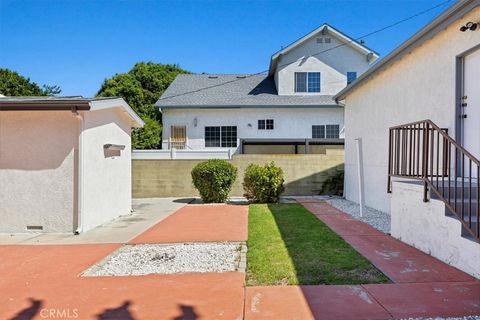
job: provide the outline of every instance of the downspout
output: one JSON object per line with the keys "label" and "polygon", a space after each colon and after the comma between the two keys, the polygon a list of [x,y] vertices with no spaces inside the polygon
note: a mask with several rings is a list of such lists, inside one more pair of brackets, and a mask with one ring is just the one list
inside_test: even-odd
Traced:
{"label": "downspout", "polygon": [[77,108],[72,108],[72,112],[74,113],[76,117],[79,121],[78,148],[78,184],[77,189],[78,195],[77,199],[78,204],[77,215],[77,228],[74,233],[77,235],[83,231],[83,219],[84,199],[83,166],[84,162],[83,155],[83,143],[84,121],[84,116],[75,109]]}

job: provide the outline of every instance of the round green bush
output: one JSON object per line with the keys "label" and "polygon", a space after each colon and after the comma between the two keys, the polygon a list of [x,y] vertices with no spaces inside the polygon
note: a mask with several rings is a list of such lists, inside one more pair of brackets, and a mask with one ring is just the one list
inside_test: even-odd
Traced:
{"label": "round green bush", "polygon": [[227,161],[216,159],[212,159],[199,163],[193,168],[191,172],[193,184],[199,192],[204,203],[221,203],[226,201],[237,176],[237,168]]}
{"label": "round green bush", "polygon": [[245,192],[244,196],[249,200],[256,203],[273,203],[278,202],[280,195],[284,190],[284,185],[283,171],[280,167],[276,166],[274,162],[271,162],[263,166],[256,164],[249,164],[246,169],[244,177],[243,186]]}

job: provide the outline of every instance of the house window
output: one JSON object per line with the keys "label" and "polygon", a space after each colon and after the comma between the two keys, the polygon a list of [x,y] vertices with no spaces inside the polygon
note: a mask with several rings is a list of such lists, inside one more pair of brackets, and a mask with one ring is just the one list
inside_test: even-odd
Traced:
{"label": "house window", "polygon": [[347,85],[348,85],[357,79],[357,72],[347,72]]}
{"label": "house window", "polygon": [[320,72],[296,72],[295,75],[295,92],[320,92],[320,83],[321,77]]}
{"label": "house window", "polygon": [[213,126],[211,127],[205,127],[205,147],[237,147],[237,126]]}
{"label": "house window", "polygon": [[312,128],[312,138],[317,139],[337,139],[339,138],[340,126],[338,125],[313,125]]}
{"label": "house window", "polygon": [[295,75],[295,92],[307,92],[307,73],[305,72],[296,72]]}
{"label": "house window", "polygon": [[325,43],[331,43],[331,38],[325,38]]}
{"label": "house window", "polygon": [[274,128],[274,120],[272,119],[260,119],[262,120],[258,120],[258,130],[273,130]]}
{"label": "house window", "polygon": [[237,127],[235,126],[222,126],[221,129],[221,147],[237,147]]}
{"label": "house window", "polygon": [[221,130],[220,127],[205,127],[205,147],[220,147],[221,143],[220,138],[220,134]]}
{"label": "house window", "polygon": [[171,126],[170,139],[170,148],[183,149],[185,149],[186,143],[186,126]]}
{"label": "house window", "polygon": [[325,139],[325,126],[323,125],[313,125],[312,128],[312,138],[321,139]]}
{"label": "house window", "polygon": [[339,125],[326,125],[326,133],[325,135],[327,139],[338,139],[339,137],[339,131],[340,133]]}

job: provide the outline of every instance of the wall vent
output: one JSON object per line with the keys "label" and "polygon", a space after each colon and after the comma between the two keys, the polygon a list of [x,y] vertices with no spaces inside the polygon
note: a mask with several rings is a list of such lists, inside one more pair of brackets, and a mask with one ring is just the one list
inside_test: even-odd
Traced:
{"label": "wall vent", "polygon": [[331,43],[331,38],[325,38],[325,43]]}
{"label": "wall vent", "polygon": [[323,43],[323,38],[316,38],[316,43],[319,44]]}
{"label": "wall vent", "polygon": [[26,226],[26,230],[29,231],[43,231],[43,226]]}

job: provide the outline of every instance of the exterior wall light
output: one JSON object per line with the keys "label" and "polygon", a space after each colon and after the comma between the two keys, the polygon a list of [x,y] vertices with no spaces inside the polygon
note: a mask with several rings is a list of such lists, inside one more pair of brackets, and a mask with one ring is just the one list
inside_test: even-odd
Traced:
{"label": "exterior wall light", "polygon": [[115,151],[120,151],[125,149],[125,145],[108,144],[104,144],[104,150]]}
{"label": "exterior wall light", "polygon": [[463,32],[467,31],[468,30],[475,31],[477,28],[479,24],[480,23],[468,22],[464,26],[460,27],[460,31]]}
{"label": "exterior wall light", "polygon": [[194,127],[197,127],[198,123],[198,119],[196,118],[193,119]]}

